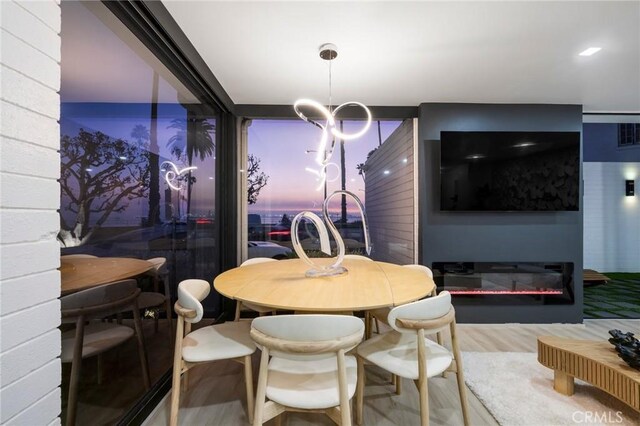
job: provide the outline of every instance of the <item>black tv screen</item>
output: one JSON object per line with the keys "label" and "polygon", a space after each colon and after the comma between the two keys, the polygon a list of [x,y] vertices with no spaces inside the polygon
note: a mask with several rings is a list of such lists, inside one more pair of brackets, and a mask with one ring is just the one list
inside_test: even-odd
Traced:
{"label": "black tv screen", "polygon": [[446,211],[577,211],[579,207],[580,151],[580,132],[464,132],[442,131],[441,136],[441,210]]}

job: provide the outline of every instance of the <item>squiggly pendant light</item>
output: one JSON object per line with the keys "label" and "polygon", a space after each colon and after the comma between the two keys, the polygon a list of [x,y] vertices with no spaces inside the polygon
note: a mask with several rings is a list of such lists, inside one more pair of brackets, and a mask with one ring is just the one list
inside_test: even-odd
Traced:
{"label": "squiggly pendant light", "polygon": [[[330,162],[334,149],[336,139],[347,140],[354,140],[364,135],[368,130],[371,124],[372,118],[370,110],[363,103],[352,101],[341,104],[332,110],[331,103],[331,61],[337,57],[337,49],[335,45],[328,43],[320,46],[320,58],[329,61],[329,108],[314,100],[308,99],[300,99],[294,103],[294,110],[301,119],[320,128],[322,132],[315,161],[321,167],[317,170],[307,167],[306,170],[318,176],[320,183],[316,190],[321,189],[327,181],[327,167],[333,166],[339,169],[337,164]],[[313,212],[305,211],[298,214],[293,220],[291,226],[292,245],[299,257],[311,267],[305,274],[309,277],[330,276],[344,273],[348,271],[342,264],[345,253],[345,247],[343,239],[335,226],[330,220],[328,208],[329,201],[336,195],[343,194],[354,199],[361,215],[364,231],[365,246],[367,254],[371,253],[371,248],[368,225],[364,207],[360,199],[351,192],[343,190],[335,191],[324,200],[323,207],[324,221]],[[315,225],[318,231],[321,251],[330,256],[331,252],[327,227],[328,226],[337,244],[337,259],[330,265],[318,265],[309,258],[304,251],[298,236],[298,225],[304,219],[308,219]],[[365,123],[360,130],[354,133],[342,133],[336,126],[336,114],[346,106],[357,106],[364,110],[367,118]],[[301,107],[312,108],[326,121],[322,124],[309,118],[302,112]],[[330,147],[327,151],[327,145],[331,134],[332,140]]]}

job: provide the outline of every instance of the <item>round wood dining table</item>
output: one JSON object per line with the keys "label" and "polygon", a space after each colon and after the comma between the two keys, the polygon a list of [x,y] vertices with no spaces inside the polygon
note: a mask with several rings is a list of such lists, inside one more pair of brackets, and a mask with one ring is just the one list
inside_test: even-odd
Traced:
{"label": "round wood dining table", "polygon": [[60,269],[61,275],[61,294],[63,295],[109,283],[135,277],[144,273],[152,269],[154,265],[148,261],[131,258],[106,257],[84,258],[68,257],[62,256]]}
{"label": "round wood dining table", "polygon": [[[431,293],[435,283],[422,272],[390,263],[352,259],[345,259],[342,264],[349,272],[336,276],[307,278],[304,273],[311,268],[300,259],[292,259],[250,265],[232,269],[221,274],[213,280],[215,289],[224,296],[245,302],[278,309],[298,311],[330,312],[369,310],[384,307],[396,306],[420,299]],[[336,260],[328,259],[314,259],[314,262],[330,264]]]}

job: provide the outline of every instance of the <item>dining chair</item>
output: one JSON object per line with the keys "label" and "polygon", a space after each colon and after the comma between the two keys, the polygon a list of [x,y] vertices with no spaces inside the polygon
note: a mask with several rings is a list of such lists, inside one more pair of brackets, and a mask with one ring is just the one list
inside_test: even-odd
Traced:
{"label": "dining chair", "polygon": [[364,336],[364,326],[361,319],[352,316],[334,315],[282,315],[260,317],[253,320],[251,324],[251,337],[262,350],[253,426],[261,425],[275,417],[278,425],[281,414],[288,411],[322,412],[329,416],[335,423],[345,426],[351,425],[350,400],[355,393],[357,377],[355,356],[345,354],[359,344]]}
{"label": "dining chair", "polygon": [[[366,337],[370,339],[372,332],[372,325],[375,324],[376,332],[380,333],[379,322],[381,322],[388,325],[387,319],[388,315],[392,308],[386,307],[365,312],[366,332]],[[403,265],[403,267],[422,272],[431,280],[433,277],[433,273],[430,268],[423,265],[415,264]],[[437,295],[436,287],[434,287],[430,295],[432,297]],[[438,337],[440,344],[442,338],[439,332]]]}
{"label": "dining chair", "polygon": [[187,373],[190,368],[203,363],[224,360],[233,360],[244,364],[244,369],[248,419],[252,423],[254,402],[253,397],[253,382],[251,356],[255,351],[256,347],[249,335],[250,323],[245,321],[239,322],[228,322],[207,326],[191,331],[191,325],[200,321],[204,313],[201,301],[209,295],[211,287],[207,281],[196,279],[189,279],[181,282],[178,287],[178,299],[174,306],[177,317],[170,415],[170,425],[175,426],[178,422],[181,378],[183,373]]}
{"label": "dining chair", "polygon": [[[272,308],[244,302],[237,299],[235,316],[234,321],[239,321],[241,317],[242,308],[247,308],[247,310],[258,312],[261,317],[267,313],[271,313],[272,315],[276,315],[276,311]],[[258,264],[277,261],[276,259],[270,258],[257,257],[249,259],[243,262],[240,266],[241,267]]]}
{"label": "dining chair", "polygon": [[106,351],[124,343],[135,334],[130,327],[112,323],[94,321],[119,312],[125,307],[130,307],[134,313],[134,326],[136,335],[144,385],[147,391],[150,387],[150,382],[148,365],[137,301],[140,291],[135,280],[130,279],[118,282],[107,284],[73,293],[60,298],[62,323],[75,323],[75,328],[62,333],[61,362],[66,363],[71,363],[71,370],[66,418],[66,425],[74,425],[76,420],[78,387],[82,363],[82,359],[98,356],[98,373],[100,378],[101,370],[101,355]]}
{"label": "dining chair", "polygon": [[[370,311],[365,313],[365,330],[367,339],[371,338],[372,332],[372,325],[375,324],[376,332],[380,334],[380,322],[389,325],[387,319],[392,308],[388,307],[385,307]],[[429,279],[433,279],[433,273],[431,269],[423,265],[415,264],[409,264],[407,265],[403,265],[403,267],[421,272],[423,272]],[[402,379],[393,373],[391,380],[396,389],[396,394],[400,395],[402,391]],[[443,341],[442,332],[437,332],[436,337],[438,344],[442,345]],[[435,285],[429,297],[433,297],[438,294]],[[446,372],[441,375],[446,378]]]}
{"label": "dining chair", "polygon": [[[146,274],[151,277],[153,284],[153,291],[145,291],[141,292],[138,303],[140,310],[145,310],[150,308],[165,309],[169,331],[169,341],[171,349],[173,350],[173,326],[171,304],[171,296],[168,275],[168,271],[166,267],[166,258],[162,257],[147,259],[147,262],[153,263],[153,268]],[[158,315],[154,316],[154,329],[157,333],[159,321]],[[163,285],[162,293],[160,290],[160,281]]]}
{"label": "dining chair", "polygon": [[[362,421],[365,377],[364,372],[364,362],[376,365],[400,377],[413,380],[419,392],[420,408],[420,425],[425,426],[429,425],[428,378],[450,371],[456,373],[463,418],[465,426],[469,425],[468,411],[462,361],[456,335],[455,311],[451,303],[450,292],[444,291],[437,296],[400,306],[390,310],[388,321],[391,331],[374,337],[361,344],[357,349],[358,375],[358,386],[356,398],[356,418],[359,425]],[[425,337],[425,335],[434,334],[449,327],[451,338],[451,350]]]}

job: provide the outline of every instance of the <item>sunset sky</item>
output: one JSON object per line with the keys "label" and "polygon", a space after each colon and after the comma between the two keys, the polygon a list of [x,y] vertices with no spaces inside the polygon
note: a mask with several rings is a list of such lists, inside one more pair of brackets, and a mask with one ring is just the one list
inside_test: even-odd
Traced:
{"label": "sunset sky", "polygon": [[[253,120],[249,130],[248,152],[261,160],[261,171],[269,176],[268,182],[259,195],[257,203],[249,206],[249,212],[263,215],[263,222],[271,222],[273,217],[278,217],[285,213],[294,214],[304,210],[320,211],[323,200],[323,188],[317,189],[319,184],[316,177],[304,168],[319,168],[315,161],[316,152],[305,153],[306,150],[317,150],[321,134],[320,129],[301,120]],[[150,127],[150,104],[64,103],[62,109],[61,134],[75,135],[81,126],[89,131],[100,131],[112,137],[133,141],[131,130],[138,124]],[[373,121],[369,130],[362,138],[345,142],[346,172],[346,188],[356,194],[364,201],[364,183],[356,168],[357,164],[365,161],[368,153],[378,146],[377,122]],[[192,215],[209,215],[214,209],[214,193],[215,159],[208,158],[203,161],[195,159],[197,183],[193,186],[192,203]],[[185,118],[184,108],[177,104],[159,104],[158,141],[161,159],[172,159],[167,142],[176,134],[176,130],[169,128],[172,118]],[[134,224],[147,215],[148,200],[138,199],[130,203],[129,208],[120,214],[114,213],[109,222],[113,224]],[[338,143],[330,161],[338,165],[329,169],[329,179],[334,181],[328,183],[328,194],[340,188],[340,149]],[[381,130],[383,142],[399,125],[400,121],[381,121]],[[356,133],[364,123],[360,121],[344,121],[344,133]],[[332,212],[339,210],[339,197],[335,198],[331,207]],[[163,199],[165,185],[160,185]],[[349,212],[354,205],[349,202]]]}
{"label": "sunset sky", "polygon": [[[269,210],[280,212],[296,212],[307,209],[314,210],[320,209],[323,201],[323,189],[317,190],[318,184],[316,176],[305,170],[306,167],[317,168],[315,161],[315,152],[306,154],[305,150],[317,150],[322,130],[301,120],[254,120],[249,128],[249,153],[261,159],[261,168],[269,177],[267,186],[261,191],[256,204],[248,206],[250,213],[262,213]],[[368,132],[361,138],[345,142],[346,182],[346,189],[357,194],[364,202],[364,183],[356,168],[357,164],[365,161],[368,153],[378,146],[377,122],[373,122]],[[328,172],[329,179],[336,178],[336,180],[328,183],[328,194],[340,188],[340,148],[337,144],[330,162],[336,163],[339,168],[330,168]],[[399,125],[400,121],[381,121],[381,130],[383,142]],[[344,121],[344,133],[355,133],[361,128],[363,121]],[[339,208],[339,199],[337,196],[332,205],[332,210]]]}

